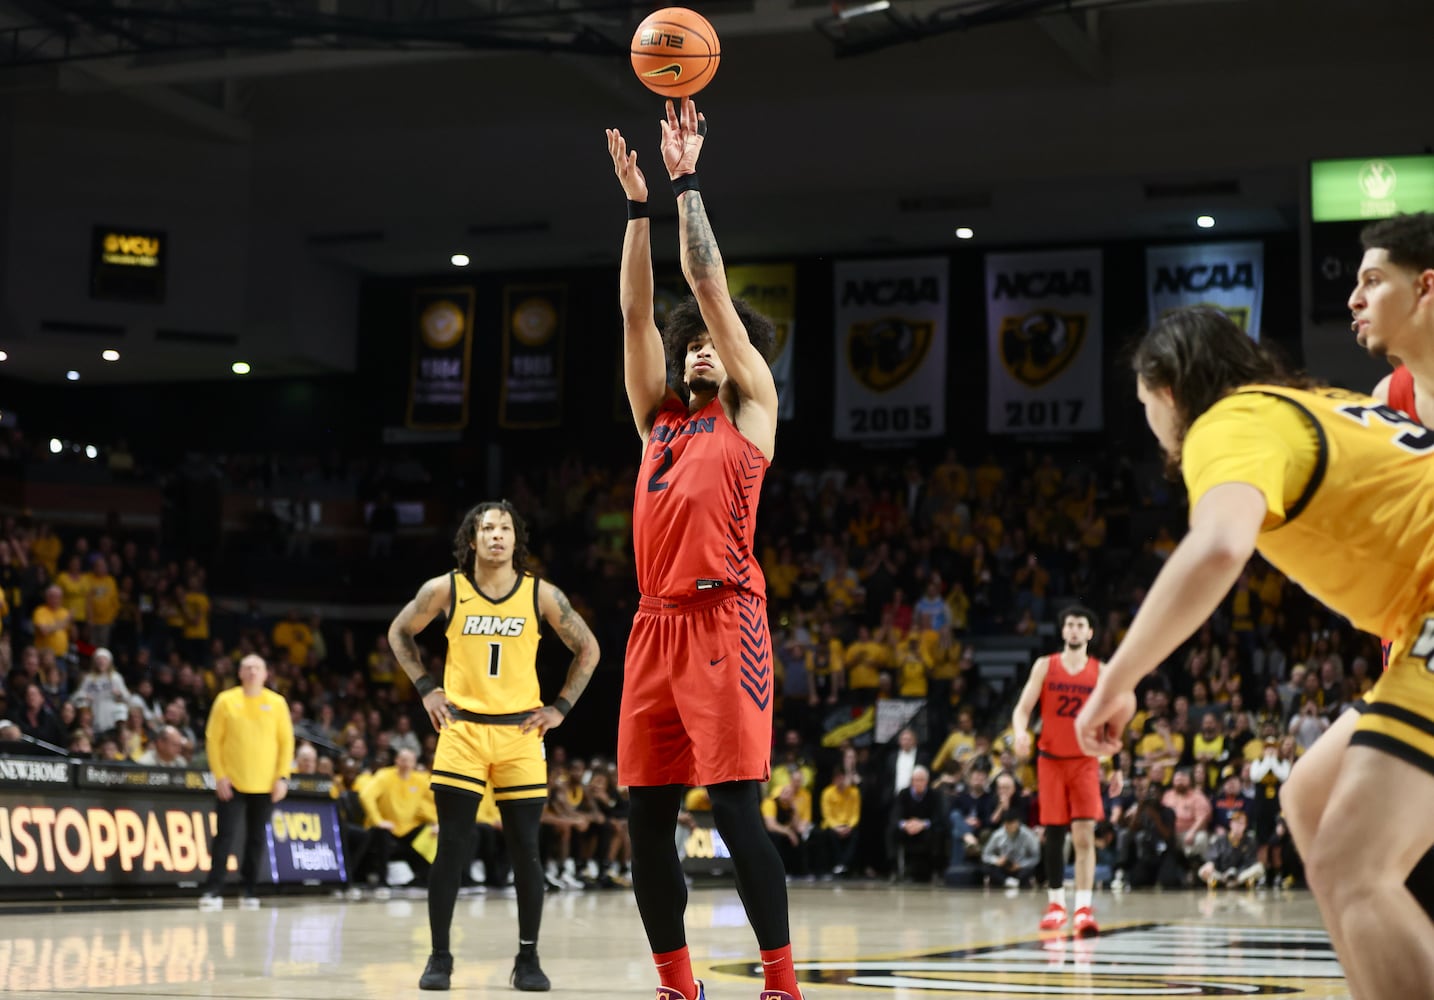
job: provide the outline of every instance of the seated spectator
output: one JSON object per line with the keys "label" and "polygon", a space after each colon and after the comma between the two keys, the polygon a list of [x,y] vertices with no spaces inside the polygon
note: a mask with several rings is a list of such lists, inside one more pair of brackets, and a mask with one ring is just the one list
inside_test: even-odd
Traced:
{"label": "seated spectator", "polygon": [[25,699],[24,706],[18,718],[18,724],[24,735],[62,748],[67,742],[66,736],[54,711],[46,704],[43,692],[38,684],[32,682],[25,690]]}
{"label": "seated spectator", "polygon": [[185,744],[182,735],[173,726],[163,725],[159,730],[147,749],[136,758],[136,763],[150,766],[183,768],[188,766],[188,761],[183,753]]}
{"label": "seated spectator", "polygon": [[406,711],[399,711],[394,721],[394,727],[389,736],[389,747],[395,752],[405,749],[411,750],[416,754],[420,753],[422,749],[421,741],[413,728],[412,719]]}
{"label": "seated spectator", "polygon": [[1032,883],[1041,855],[1040,842],[1034,832],[1024,824],[1019,816],[1010,813],[988,840],[982,853],[983,866],[988,883],[994,886],[999,880],[1006,888],[1018,888]]}
{"label": "seated spectator", "polygon": [[906,876],[916,883],[930,882],[935,875],[944,871],[947,846],[947,826],[949,809],[941,792],[931,788],[929,771],[923,766],[918,766],[912,772],[910,785],[898,794],[893,805],[889,829],[893,856],[896,860],[898,877]]}
{"label": "seated spectator", "polygon": [[[1178,888],[1184,884],[1186,868],[1177,832],[1174,812],[1161,802],[1162,790],[1152,783],[1127,820],[1126,841],[1121,853],[1121,864],[1128,873],[1128,883],[1131,889],[1157,885],[1167,888]],[[1116,878],[1117,884],[1121,881],[1119,873]]]}
{"label": "seated spectator", "polygon": [[1182,768],[1176,771],[1172,786],[1163,796],[1162,804],[1173,811],[1175,818],[1175,830],[1179,846],[1186,856],[1193,859],[1204,858],[1209,840],[1209,825],[1212,812],[1211,804],[1204,791],[1194,787],[1190,771]]}
{"label": "seated spectator", "polygon": [[1245,794],[1241,777],[1234,767],[1228,765],[1223,771],[1223,784],[1220,792],[1213,802],[1211,828],[1213,833],[1219,834],[1228,830],[1231,816],[1235,813],[1241,813],[1249,821],[1253,812],[1253,799]]}
{"label": "seated spectator", "polygon": [[803,779],[801,770],[793,770],[789,782],[762,803],[761,810],[768,834],[782,859],[784,869],[789,876],[806,876],[811,872],[808,848],[808,840],[812,830],[810,793],[803,787]]}
{"label": "seated spectator", "polygon": [[581,889],[585,887],[583,882],[577,878],[576,863],[573,854],[574,840],[587,832],[592,820],[591,816],[577,807],[569,790],[571,779],[570,773],[555,760],[550,760],[548,798],[541,818],[540,839],[540,851],[544,859],[545,877],[550,888],[563,889]]}
{"label": "seated spectator", "polygon": [[1171,718],[1160,716],[1153,720],[1153,732],[1141,739],[1135,748],[1138,761],[1148,772],[1157,766],[1173,767],[1177,766],[1184,752],[1185,740],[1184,735],[1173,731],[1173,724]]}
{"label": "seated spectator", "polygon": [[1301,704],[1298,710],[1289,723],[1288,732],[1302,751],[1307,750],[1331,725],[1329,716],[1321,708],[1316,699],[1307,698]]}
{"label": "seated spectator", "polygon": [[114,657],[108,649],[100,648],[94,651],[91,660],[91,670],[84,675],[72,698],[79,705],[88,705],[93,711],[96,731],[103,732],[113,729],[120,721],[128,717],[130,694],[122,676],[114,669]]}
{"label": "seated spectator", "polygon": [[1265,867],[1258,859],[1259,846],[1254,836],[1248,833],[1248,821],[1242,811],[1230,813],[1230,825],[1228,831],[1217,836],[1211,843],[1208,859],[1198,870],[1198,877],[1212,889],[1221,885],[1253,887],[1265,877]]}
{"label": "seated spectator", "polygon": [[414,850],[414,842],[427,825],[438,822],[428,775],[416,770],[416,756],[410,750],[397,754],[395,765],[378,770],[363,786],[360,796],[370,827],[374,830],[381,886],[388,886],[387,875],[388,864],[395,860],[407,861],[414,874],[413,886],[426,887],[431,861]]}
{"label": "seated spectator", "polygon": [[820,798],[822,821],[818,842],[822,856],[817,863],[820,869],[838,877],[848,874],[855,862],[859,836],[859,824],[861,809],[861,792],[852,782],[851,776],[845,769],[839,769],[833,773],[832,783],[823,790]]}
{"label": "seated spectator", "polygon": [[297,774],[314,775],[318,774],[318,754],[316,748],[311,744],[306,742],[299,745],[295,754],[293,772]]}

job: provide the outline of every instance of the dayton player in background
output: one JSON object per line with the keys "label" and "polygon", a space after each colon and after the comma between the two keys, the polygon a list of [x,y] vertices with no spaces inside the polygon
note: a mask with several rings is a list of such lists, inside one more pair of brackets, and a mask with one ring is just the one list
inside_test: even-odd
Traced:
{"label": "dayton player in background", "polygon": [[1075,907],[1073,931],[1077,937],[1098,935],[1092,900],[1095,868],[1094,825],[1104,818],[1099,760],[1082,752],[1075,731],[1075,718],[1098,681],[1101,662],[1087,653],[1094,632],[1095,614],[1082,606],[1069,606],[1059,616],[1064,649],[1036,661],[1012,715],[1016,758],[1030,757],[1030,713],[1039,701],[1042,722],[1037,767],[1040,821],[1045,830],[1044,858],[1049,898],[1047,911],[1039,923],[1042,931],[1060,931],[1068,921],[1064,883],[1066,833],[1069,828],[1075,855]]}
{"label": "dayton player in background", "polygon": [[654,319],[647,182],[619,131],[606,133],[614,170],[629,202],[619,293],[624,322],[625,384],[643,451],[634,501],[633,539],[641,598],[627,649],[618,754],[619,782],[630,787],[633,890],[661,983],[658,1000],[698,1000],[704,991],[693,975],[684,926],[687,891],[673,836],[685,786],[706,785],[716,825],[731,853],[744,908],[760,947],[767,1000],[788,1000],[799,995],[791,953],[785,871],[761,816],[762,786],[769,777],[774,686],[762,570],[752,549],[761,484],[774,453],[779,398],[767,358],[775,338],[772,323],[732,298],[695,172],[707,127],[689,97],[678,114],[668,102],[661,151],[677,202],[682,268],[694,297],[673,310],[660,333]]}

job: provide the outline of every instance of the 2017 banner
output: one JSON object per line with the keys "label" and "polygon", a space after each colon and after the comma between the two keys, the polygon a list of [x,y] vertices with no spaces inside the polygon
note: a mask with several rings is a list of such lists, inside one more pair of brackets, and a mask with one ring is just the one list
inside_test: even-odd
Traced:
{"label": "2017 banner", "polygon": [[503,299],[503,354],[498,423],[504,428],[527,429],[559,426],[562,418],[563,346],[565,329],[566,285],[510,285],[505,288]]}
{"label": "2017 banner", "polygon": [[988,432],[995,434],[1036,434],[1102,430],[1102,253],[1094,249],[1018,254],[988,254],[986,258],[986,287],[989,359]]}
{"label": "2017 banner", "polygon": [[944,257],[932,258],[838,262],[835,267],[835,344],[837,356],[833,437],[849,441],[884,441],[941,436],[945,431],[948,262]]}
{"label": "2017 banner", "polygon": [[789,264],[732,266],[727,269],[727,280],[732,296],[745,300],[752,308],[772,321],[776,338],[771,365],[779,400],[779,420],[791,420],[795,415],[795,399],[793,377],[795,306],[795,265]]}
{"label": "2017 banner", "polygon": [[474,299],[472,287],[420,290],[415,293],[412,310],[413,348],[406,424],[410,429],[461,430],[467,426]]}
{"label": "2017 banner", "polygon": [[1263,286],[1263,243],[1251,242],[1148,247],[1146,252],[1147,288],[1149,321],[1152,325],[1173,309],[1186,306],[1206,305],[1222,310],[1256,342],[1260,339]]}

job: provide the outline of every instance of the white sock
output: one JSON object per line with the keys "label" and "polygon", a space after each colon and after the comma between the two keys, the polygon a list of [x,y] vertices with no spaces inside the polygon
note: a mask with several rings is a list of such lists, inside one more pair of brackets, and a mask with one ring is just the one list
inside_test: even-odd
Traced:
{"label": "white sock", "polygon": [[1066,905],[1065,889],[1063,887],[1056,889],[1048,889],[1048,899],[1049,903],[1055,904],[1064,908]]}
{"label": "white sock", "polygon": [[1092,907],[1092,890],[1081,890],[1077,889],[1075,893],[1075,904],[1077,909]]}

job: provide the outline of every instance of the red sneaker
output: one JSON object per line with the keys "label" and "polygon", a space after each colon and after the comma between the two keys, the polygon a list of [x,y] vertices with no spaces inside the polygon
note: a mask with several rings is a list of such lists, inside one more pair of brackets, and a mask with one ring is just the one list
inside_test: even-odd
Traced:
{"label": "red sneaker", "polygon": [[760,992],[759,1000],[802,1000],[800,994],[795,997],[791,994],[784,991],[776,990],[764,990]]}
{"label": "red sneaker", "polygon": [[1074,936],[1079,937],[1090,937],[1099,935],[1099,928],[1091,907],[1081,907],[1076,910],[1074,917]]}
{"label": "red sneaker", "polygon": [[1061,904],[1051,902],[1039,924],[1040,929],[1044,931],[1057,931],[1063,929],[1067,918],[1067,911]]}

